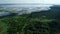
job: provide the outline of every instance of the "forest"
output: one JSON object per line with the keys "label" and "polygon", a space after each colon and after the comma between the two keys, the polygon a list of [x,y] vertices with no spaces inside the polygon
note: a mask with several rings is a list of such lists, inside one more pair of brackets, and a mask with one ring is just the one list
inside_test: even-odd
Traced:
{"label": "forest", "polygon": [[12,17],[11,15],[7,16],[0,17],[0,34],[60,34],[60,11],[59,7],[60,9],[59,5],[58,7],[56,6],[51,7],[52,9],[46,11],[34,12],[30,13],[32,14],[28,14],[18,15],[12,14]]}

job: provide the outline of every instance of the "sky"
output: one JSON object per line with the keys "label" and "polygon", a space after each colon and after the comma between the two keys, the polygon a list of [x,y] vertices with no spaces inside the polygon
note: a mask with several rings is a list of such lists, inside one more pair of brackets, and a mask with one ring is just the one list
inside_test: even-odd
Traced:
{"label": "sky", "polygon": [[47,4],[55,4],[60,5],[60,0],[0,0],[0,4],[12,3],[36,3]]}

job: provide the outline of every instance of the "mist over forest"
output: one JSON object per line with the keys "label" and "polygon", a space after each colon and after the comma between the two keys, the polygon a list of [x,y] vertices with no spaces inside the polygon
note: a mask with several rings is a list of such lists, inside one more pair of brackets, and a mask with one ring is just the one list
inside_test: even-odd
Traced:
{"label": "mist over forest", "polygon": [[15,4],[17,5],[13,4],[1,4],[0,7],[0,34],[60,34],[60,5],[49,5],[51,4],[47,5],[43,5],[45,4],[41,5],[42,4],[38,5],[34,4],[35,5],[31,4],[33,5],[27,5],[23,4],[25,5]]}
{"label": "mist over forest", "polygon": [[9,15],[13,13],[16,13],[17,15],[28,14],[32,13],[33,12],[37,12],[49,10],[52,9],[50,7],[54,5],[41,5],[37,4],[39,5],[34,4],[36,5],[30,4],[21,4],[23,5],[17,4],[12,4],[8,5],[10,4],[4,4],[6,5],[2,4],[0,9],[0,13],[1,15],[0,16],[4,16]]}

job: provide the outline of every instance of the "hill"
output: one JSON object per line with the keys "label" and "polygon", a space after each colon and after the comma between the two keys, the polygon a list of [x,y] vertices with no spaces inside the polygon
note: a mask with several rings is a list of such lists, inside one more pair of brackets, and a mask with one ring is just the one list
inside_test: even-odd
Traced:
{"label": "hill", "polygon": [[60,8],[59,10],[60,6],[54,6],[52,7],[51,8],[51,9],[47,11],[34,12],[30,14],[25,14],[18,16],[20,15],[9,16],[5,16],[1,18],[0,19],[0,25],[1,23],[0,27],[1,25],[0,30],[0,34],[60,34],[60,17],[59,19],[60,15],[59,17],[60,13]]}

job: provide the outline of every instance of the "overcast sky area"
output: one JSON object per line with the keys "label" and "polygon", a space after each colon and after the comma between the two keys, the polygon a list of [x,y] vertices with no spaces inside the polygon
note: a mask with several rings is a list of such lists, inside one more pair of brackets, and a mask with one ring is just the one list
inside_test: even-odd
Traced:
{"label": "overcast sky area", "polygon": [[4,4],[8,3],[6,4],[15,3],[37,3],[48,4],[55,4],[60,5],[60,0],[0,0],[0,4]]}

